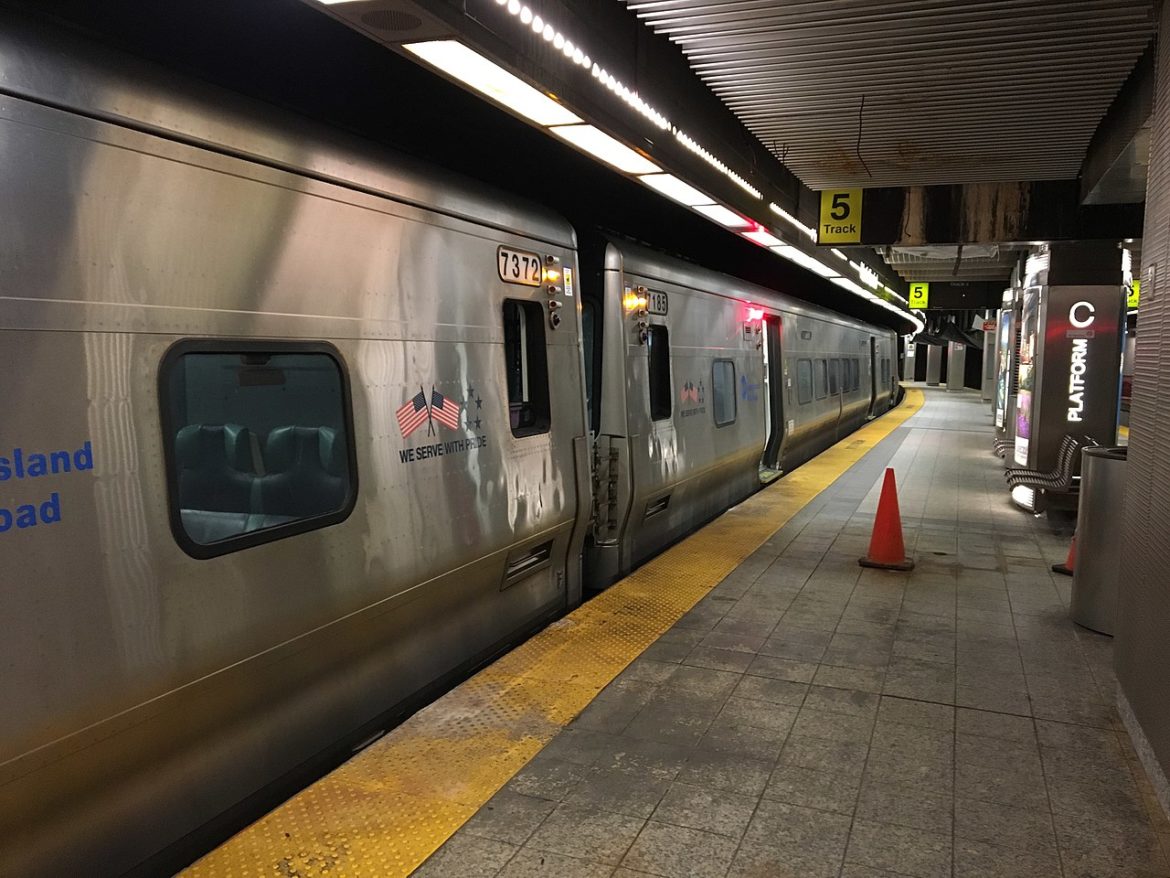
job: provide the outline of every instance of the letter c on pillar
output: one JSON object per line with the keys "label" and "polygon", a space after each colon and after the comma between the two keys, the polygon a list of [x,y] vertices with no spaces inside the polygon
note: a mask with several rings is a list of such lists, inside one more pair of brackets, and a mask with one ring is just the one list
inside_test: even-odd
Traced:
{"label": "letter c on pillar", "polygon": [[[1069,314],[1069,320],[1072,326],[1079,329],[1087,327],[1092,324],[1095,318],[1095,308],[1090,302],[1084,301],[1076,302],[1070,309]],[[1088,316],[1082,318],[1078,317],[1078,310],[1087,310]]]}

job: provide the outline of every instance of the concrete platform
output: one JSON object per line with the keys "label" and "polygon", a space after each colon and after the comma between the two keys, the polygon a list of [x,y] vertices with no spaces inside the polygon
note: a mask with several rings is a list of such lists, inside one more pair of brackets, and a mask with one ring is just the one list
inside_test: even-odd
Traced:
{"label": "concrete platform", "polygon": [[[773,878],[956,876],[1104,878],[1169,876],[1170,831],[1116,714],[1109,639],[1078,628],[1067,619],[1069,579],[1050,574],[1049,565],[1064,558],[1068,536],[1010,506],[999,460],[992,455],[990,417],[977,395],[927,389],[925,405],[810,502],[641,654],[414,873],[419,876],[767,876]],[[896,467],[907,546],[918,565],[910,574],[863,570],[856,562],[867,546],[885,466]]]}

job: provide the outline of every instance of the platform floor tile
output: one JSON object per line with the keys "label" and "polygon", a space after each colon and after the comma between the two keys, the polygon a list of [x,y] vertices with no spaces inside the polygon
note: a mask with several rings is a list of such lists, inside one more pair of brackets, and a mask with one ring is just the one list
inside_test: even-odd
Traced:
{"label": "platform floor tile", "polygon": [[[928,389],[925,407],[819,495],[642,654],[415,873],[420,876],[735,876],[739,878],[951,878],[1090,878],[1168,878],[1170,830],[1115,711],[1109,640],[1072,625],[1067,614],[1070,581],[1048,570],[1066,554],[1068,533],[1011,507],[991,444],[990,416],[976,394]],[[910,573],[862,569],[885,466],[896,468],[906,543],[918,566]]]}

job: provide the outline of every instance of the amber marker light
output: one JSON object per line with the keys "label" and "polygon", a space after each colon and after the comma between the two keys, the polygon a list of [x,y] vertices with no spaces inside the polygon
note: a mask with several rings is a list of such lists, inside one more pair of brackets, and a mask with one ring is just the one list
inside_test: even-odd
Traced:
{"label": "amber marker light", "polygon": [[623,298],[623,307],[628,312],[645,309],[648,303],[647,297],[640,295],[633,291],[627,291]]}

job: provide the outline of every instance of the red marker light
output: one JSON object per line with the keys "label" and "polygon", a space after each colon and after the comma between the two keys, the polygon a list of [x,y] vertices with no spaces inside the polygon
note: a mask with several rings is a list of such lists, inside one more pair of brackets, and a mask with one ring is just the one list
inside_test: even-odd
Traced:
{"label": "red marker light", "polygon": [[762,320],[764,316],[764,310],[760,308],[748,307],[747,317],[749,321],[753,321]]}

